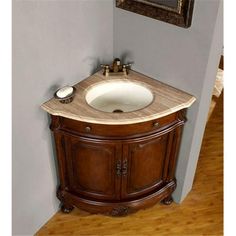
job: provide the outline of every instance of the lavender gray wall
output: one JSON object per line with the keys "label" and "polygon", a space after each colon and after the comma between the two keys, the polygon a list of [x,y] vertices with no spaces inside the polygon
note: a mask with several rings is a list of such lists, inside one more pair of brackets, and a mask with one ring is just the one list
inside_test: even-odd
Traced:
{"label": "lavender gray wall", "polygon": [[71,0],[63,1],[19,0],[13,2],[13,193],[13,235],[33,235],[58,209],[58,202],[55,196],[57,182],[51,136],[48,127],[48,116],[39,106],[51,97],[56,88],[66,84],[72,84],[78,82],[91,74],[99,63],[99,59],[110,61],[113,57],[113,2],[108,0],[75,1]]}
{"label": "lavender gray wall", "polygon": [[209,107],[211,96],[223,43],[223,5],[222,0],[195,0],[192,25],[189,29],[182,28],[146,17],[114,7],[114,56],[126,58],[127,61],[134,61],[134,69],[159,80],[190,93],[196,96],[197,101],[189,110],[187,115],[188,119],[184,129],[176,175],[178,186],[174,194],[174,198],[176,202],[181,202],[186,196],[191,189],[200,149]]}

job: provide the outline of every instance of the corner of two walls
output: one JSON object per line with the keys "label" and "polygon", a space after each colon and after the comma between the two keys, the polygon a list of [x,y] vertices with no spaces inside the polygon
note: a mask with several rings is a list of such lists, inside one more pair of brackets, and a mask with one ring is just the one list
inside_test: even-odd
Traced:
{"label": "corner of two walls", "polygon": [[222,37],[223,33],[222,18],[222,0],[209,1],[195,0],[192,24],[190,28],[182,28],[146,17],[114,7],[114,57],[124,57],[128,61],[134,61],[133,68],[138,71],[185,91],[195,96],[198,99],[188,111],[187,115],[188,121],[185,125],[180,149],[176,172],[177,184],[177,188],[173,195],[175,201],[179,203],[183,200],[191,189],[195,172],[206,122],[211,96],[223,43]]}

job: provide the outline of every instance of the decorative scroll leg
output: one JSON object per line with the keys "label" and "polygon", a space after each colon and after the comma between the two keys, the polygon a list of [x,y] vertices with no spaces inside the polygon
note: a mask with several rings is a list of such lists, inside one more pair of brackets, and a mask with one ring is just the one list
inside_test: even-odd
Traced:
{"label": "decorative scroll leg", "polygon": [[169,195],[169,196],[163,199],[162,202],[164,205],[170,205],[173,201],[172,195]]}
{"label": "decorative scroll leg", "polygon": [[73,209],[74,207],[71,205],[67,203],[66,202],[65,195],[65,191],[61,190],[60,186],[57,190],[57,196],[58,198],[61,202],[61,211],[64,213],[70,213]]}
{"label": "decorative scroll leg", "polygon": [[61,207],[61,211],[64,213],[68,213],[67,214],[71,212],[74,208],[75,207],[65,204],[62,203]]}

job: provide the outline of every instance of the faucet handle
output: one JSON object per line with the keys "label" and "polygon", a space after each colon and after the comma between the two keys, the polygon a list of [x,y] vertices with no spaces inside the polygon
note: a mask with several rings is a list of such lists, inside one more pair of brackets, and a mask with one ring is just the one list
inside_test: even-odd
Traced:
{"label": "faucet handle", "polygon": [[132,64],[130,63],[128,64],[123,64],[123,67],[128,68],[126,67],[131,67]]}
{"label": "faucet handle", "polygon": [[126,63],[128,64],[123,64],[122,66],[123,68],[122,69],[125,75],[128,75],[130,67],[131,67],[132,63]]}
{"label": "faucet handle", "polygon": [[101,64],[101,67],[105,69],[104,70],[103,75],[105,76],[109,76],[110,68],[110,66],[106,64]]}
{"label": "faucet handle", "polygon": [[108,69],[109,67],[109,65],[105,64],[101,64],[100,66],[105,69]]}
{"label": "faucet handle", "polygon": [[134,63],[132,62],[128,62],[130,63],[123,64],[123,68],[131,67]]}

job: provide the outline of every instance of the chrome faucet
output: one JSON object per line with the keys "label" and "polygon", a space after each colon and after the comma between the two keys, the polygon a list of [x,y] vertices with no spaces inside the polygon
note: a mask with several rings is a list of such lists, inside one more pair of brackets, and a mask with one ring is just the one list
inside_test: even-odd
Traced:
{"label": "chrome faucet", "polygon": [[129,71],[129,70],[131,67],[132,63],[122,64],[121,65],[121,60],[119,58],[115,58],[112,65],[105,64],[101,64],[101,67],[104,69],[103,74],[104,76],[108,77],[110,75],[128,75]]}

